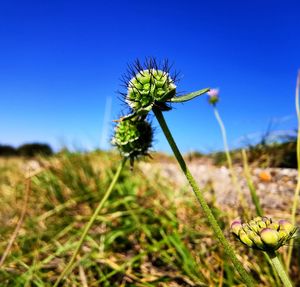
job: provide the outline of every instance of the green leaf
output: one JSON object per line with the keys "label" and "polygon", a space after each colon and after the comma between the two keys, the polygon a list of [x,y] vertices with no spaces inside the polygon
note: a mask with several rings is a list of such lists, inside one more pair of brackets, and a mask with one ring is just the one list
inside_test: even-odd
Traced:
{"label": "green leaf", "polygon": [[181,102],[185,102],[191,100],[196,97],[202,95],[206,93],[211,89],[207,88],[205,89],[199,90],[179,97],[175,97],[169,100],[171,102],[179,103]]}

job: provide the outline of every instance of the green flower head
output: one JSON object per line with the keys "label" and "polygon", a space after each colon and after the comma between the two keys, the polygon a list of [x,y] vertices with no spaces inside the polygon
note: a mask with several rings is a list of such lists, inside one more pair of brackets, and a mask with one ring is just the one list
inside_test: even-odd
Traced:
{"label": "green flower head", "polygon": [[298,227],[293,226],[292,224],[285,220],[274,221],[270,218],[264,217],[257,217],[247,223],[243,223],[239,220],[235,220],[231,225],[231,230],[234,235],[244,244],[249,247],[260,250],[267,251],[274,251],[287,243],[291,239],[294,237]]}
{"label": "green flower head", "polygon": [[170,76],[170,67],[166,59],[161,65],[157,63],[155,59],[149,58],[142,64],[138,59],[133,66],[129,66],[128,75],[123,78],[127,91],[123,94],[125,101],[136,115],[146,115],[151,110],[154,105],[164,110],[168,110],[171,108],[166,103],[176,95],[176,85],[175,85],[177,74]]}
{"label": "green flower head", "polygon": [[189,101],[208,92],[211,89],[207,88],[182,95],[178,95],[176,88],[177,79],[179,74],[175,72],[171,73],[171,67],[168,63],[168,60],[159,63],[153,58],[147,58],[143,64],[138,59],[133,65],[129,65],[127,73],[122,77],[123,85],[127,91],[119,93],[123,96],[123,101],[130,110],[130,111],[127,115],[120,119],[122,121],[126,119],[136,120],[142,117],[146,118],[149,112],[153,109],[163,111],[167,111],[171,110],[171,103],[181,103]]}
{"label": "green flower head", "polygon": [[120,121],[116,126],[114,135],[111,142],[115,146],[116,146],[122,155],[129,158],[132,164],[136,158],[142,156],[149,155],[149,150],[152,145],[153,135],[153,131],[151,125],[147,121],[142,119],[143,120],[137,120],[133,121],[129,120]]}

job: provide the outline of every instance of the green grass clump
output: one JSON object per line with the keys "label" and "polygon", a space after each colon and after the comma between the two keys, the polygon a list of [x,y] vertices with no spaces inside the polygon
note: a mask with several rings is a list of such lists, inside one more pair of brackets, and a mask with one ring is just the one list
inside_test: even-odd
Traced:
{"label": "green grass clump", "polygon": [[[104,206],[81,249],[74,269],[62,286],[230,286],[242,284],[242,280],[236,272],[213,237],[204,217],[200,214],[196,203],[188,191],[183,190],[154,172],[151,180],[140,171],[137,164],[135,171],[123,170],[116,187]],[[81,234],[83,228],[101,199],[115,172],[119,159],[115,153],[106,153],[77,154],[64,153],[48,159],[40,159],[44,167],[43,171],[31,178],[31,186],[29,202],[24,222],[0,271],[0,286],[52,286],[69,260]],[[1,224],[0,255],[4,251],[10,238],[23,205],[24,189],[24,176],[20,171],[23,163],[19,160],[12,159],[1,162],[0,195],[3,200],[0,216]],[[241,252],[244,266],[265,286],[276,286],[270,268],[260,255],[249,252]],[[231,216],[218,213],[218,220],[222,226],[228,226]],[[218,211],[218,207],[211,202],[213,209]]]}

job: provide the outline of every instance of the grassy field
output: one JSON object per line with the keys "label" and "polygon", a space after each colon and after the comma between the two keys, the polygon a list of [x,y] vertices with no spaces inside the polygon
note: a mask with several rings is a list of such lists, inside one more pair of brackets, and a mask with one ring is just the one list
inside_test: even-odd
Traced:
{"label": "grassy field", "polygon": [[[115,189],[109,198],[91,230],[78,257],[75,268],[61,286],[224,286],[243,286],[242,280],[224,254],[202,214],[190,190],[185,186],[176,186],[172,180],[167,179],[154,172],[152,181],[144,176],[137,164],[132,172],[129,167],[123,170]],[[52,286],[70,259],[83,228],[109,184],[120,160],[118,154],[101,152],[86,154],[73,154],[65,152],[49,158],[38,158],[41,168],[35,166],[37,162],[29,162],[24,159],[0,159],[0,194],[1,198],[0,221],[0,254],[4,254],[9,243],[12,244],[0,269],[0,286]],[[235,241],[229,231],[230,223],[237,215],[237,210],[225,214],[211,195],[211,187],[207,186],[206,193],[214,213],[223,229],[226,236],[231,242],[244,266],[261,286],[282,286],[262,252],[247,249]],[[299,269],[299,249],[296,245],[290,271],[295,286],[300,286]],[[38,170],[29,174],[30,165]],[[280,252],[283,256],[287,248],[282,248]],[[20,229],[13,235],[17,225]]]}

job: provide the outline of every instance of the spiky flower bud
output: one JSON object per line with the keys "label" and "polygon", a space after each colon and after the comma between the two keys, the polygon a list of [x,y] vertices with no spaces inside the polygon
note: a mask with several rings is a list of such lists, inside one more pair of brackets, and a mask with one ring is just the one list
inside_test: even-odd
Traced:
{"label": "spiky flower bud", "polygon": [[161,70],[150,69],[148,70],[142,70],[131,79],[129,83],[128,92],[126,100],[130,107],[139,114],[148,113],[152,108],[155,103],[164,102],[171,99],[175,95],[176,91],[176,87],[173,80],[170,78],[169,74]]}
{"label": "spiky flower bud", "polygon": [[170,74],[170,68],[166,60],[161,66],[153,59],[151,58],[146,60],[144,64],[141,64],[138,60],[134,65],[129,68],[129,76],[124,80],[127,88],[127,93],[124,95],[126,103],[130,106],[134,113],[138,115],[145,115],[152,109],[153,105],[157,106],[164,110],[171,109],[165,103],[176,95],[176,84],[175,86],[176,74],[172,77]]}
{"label": "spiky flower bud", "polygon": [[297,228],[285,220],[274,221],[270,218],[264,217],[257,217],[247,223],[242,224],[240,220],[235,220],[231,225],[231,230],[234,235],[244,244],[249,247],[265,251],[275,251],[283,245],[287,243],[290,239],[294,237]]}
{"label": "spiky flower bud", "polygon": [[124,98],[125,103],[128,104],[131,109],[130,113],[122,119],[135,119],[141,116],[145,116],[150,112],[152,108],[158,109],[161,111],[167,111],[171,109],[170,103],[180,103],[192,100],[196,97],[203,95],[209,91],[209,88],[203,89],[179,96],[176,93],[176,87],[175,83],[177,82],[178,73],[170,73],[171,67],[166,59],[163,63],[158,63],[154,58],[147,58],[143,64],[138,60],[132,65],[128,65],[128,73],[123,76],[123,83],[126,88],[126,92],[121,92],[121,94]]}
{"label": "spiky flower bud", "polygon": [[153,133],[151,125],[145,120],[132,121],[130,120],[126,120],[124,121],[120,121],[115,128],[115,132],[112,140],[112,144],[115,145],[123,156],[130,158],[132,164],[137,157],[142,156],[148,155],[149,149],[152,145]]}

